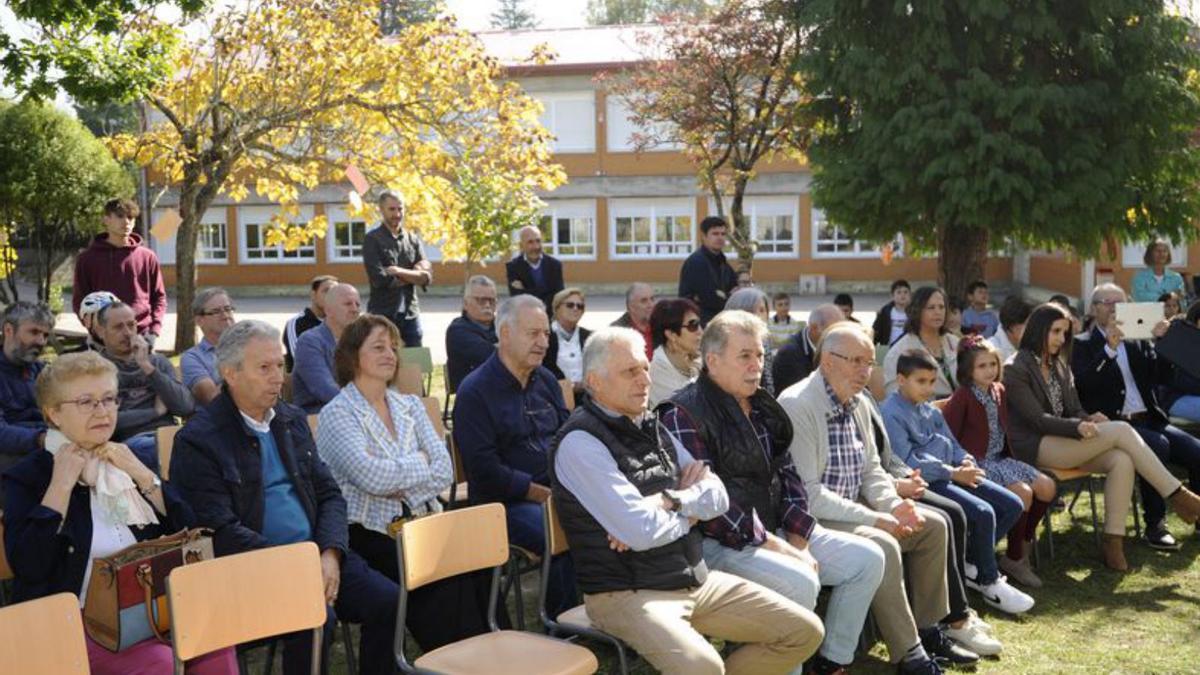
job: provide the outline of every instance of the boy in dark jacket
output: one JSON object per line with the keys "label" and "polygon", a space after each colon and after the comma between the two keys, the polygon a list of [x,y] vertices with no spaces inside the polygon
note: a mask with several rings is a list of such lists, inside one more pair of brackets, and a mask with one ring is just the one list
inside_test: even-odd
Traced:
{"label": "boy in dark jacket", "polygon": [[722,252],[726,242],[727,223],[718,216],[709,216],[700,223],[702,235],[702,246],[688,256],[681,269],[678,294],[697,303],[701,310],[701,324],[705,325],[724,308],[727,298],[737,285],[737,276]]}

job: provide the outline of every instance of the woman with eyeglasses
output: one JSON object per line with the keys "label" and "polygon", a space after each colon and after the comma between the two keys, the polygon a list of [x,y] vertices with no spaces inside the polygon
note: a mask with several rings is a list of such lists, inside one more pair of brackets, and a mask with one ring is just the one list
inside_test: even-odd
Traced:
{"label": "woman with eyeglasses", "polygon": [[[195,516],[170,485],[161,482],[124,444],[111,442],[118,410],[116,366],[94,351],[63,355],[45,367],[35,383],[36,398],[48,425],[43,448],[31,453],[4,474],[5,551],[15,575],[14,598],[19,602],[65,592],[77,594],[81,608],[85,605],[93,560],[115,554],[136,543],[174,533],[191,525]],[[172,647],[152,638],[114,653],[87,637],[86,643],[91,673],[122,675],[127,673],[168,674],[173,672]],[[238,673],[234,649],[226,649],[194,659],[186,664],[188,673]]]}
{"label": "woman with eyeglasses", "polygon": [[654,352],[650,367],[651,382],[648,405],[651,409],[697,378],[700,371],[700,342],[702,331],[700,320],[700,309],[696,303],[686,298],[667,298],[658,301],[653,308],[650,319]]}
{"label": "woman with eyeglasses", "polygon": [[584,292],[580,288],[570,287],[556,293],[551,304],[553,317],[550,328],[550,340],[543,362],[558,378],[570,380],[578,388],[583,379],[583,348],[592,331],[578,326],[586,308]]}

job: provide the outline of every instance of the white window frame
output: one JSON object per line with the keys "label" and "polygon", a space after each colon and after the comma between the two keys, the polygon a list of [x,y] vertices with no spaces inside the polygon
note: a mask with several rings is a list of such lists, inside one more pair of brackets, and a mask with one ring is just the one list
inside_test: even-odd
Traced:
{"label": "white window frame", "polygon": [[[228,230],[225,207],[219,206],[208,209],[198,224],[197,247],[195,259],[197,265],[229,265]],[[177,233],[168,240],[162,241],[150,234],[153,247],[162,265],[177,265]],[[205,246],[203,238],[205,227],[217,227],[223,239],[224,245],[223,249],[215,249]],[[151,226],[165,213],[167,209],[155,209],[152,214]],[[224,259],[207,257],[207,253],[216,250],[223,250],[225,254]]]}
{"label": "white window frame", "polygon": [[[792,221],[792,235],[790,241],[793,249],[789,252],[768,252],[760,248],[756,250],[755,258],[774,259],[798,259],[800,254],[799,233],[799,195],[769,196],[746,196],[743,201],[743,215],[749,224],[752,240],[759,244],[759,217],[789,216]],[[716,203],[710,197],[709,202],[709,214],[717,214]],[[789,240],[771,240],[777,243],[785,243]]]}
{"label": "white window frame", "polygon": [[[1139,269],[1145,267],[1143,259],[1146,249],[1149,245],[1150,239],[1143,242],[1122,245],[1121,261],[1122,267],[1128,269]],[[1171,255],[1172,261],[1168,268],[1180,269],[1187,267],[1188,253],[1189,244],[1185,243],[1178,246],[1171,246]]]}
{"label": "white window frame", "polygon": [[[609,199],[609,257],[614,260],[643,260],[682,259],[687,257],[695,247],[697,224],[695,210],[695,200],[690,198],[676,199],[666,198],[662,199]],[[650,221],[650,241],[645,244],[650,250],[646,252],[617,253],[617,219],[622,217],[648,217]],[[686,242],[673,242],[681,251],[668,253],[658,253],[654,250],[660,245],[657,239],[657,219],[662,216],[686,217],[690,219],[689,236]]]}
{"label": "white window frame", "polygon": [[[310,254],[286,258],[282,243],[273,247],[259,246],[264,251],[277,250],[280,257],[270,258],[250,258],[247,233],[250,225],[255,225],[259,227],[260,240],[264,237],[266,228],[270,226],[270,217],[278,212],[279,206],[240,206],[238,210],[239,244],[239,261],[244,264],[253,265],[279,265],[312,264],[316,262],[316,245],[315,238],[309,245],[298,248],[295,252],[309,250]],[[300,214],[295,222],[309,222],[314,216],[314,208],[309,205],[300,206]]]}
{"label": "white window frame", "polygon": [[[813,259],[863,259],[880,257],[880,246],[868,244],[862,241],[848,238],[835,240],[821,239],[820,234],[821,227],[827,223],[823,210],[813,207],[811,211],[812,255]],[[845,241],[854,248],[850,251],[827,252],[819,250],[819,244],[831,241]],[[842,227],[836,226],[840,233]]]}
{"label": "white window frame", "polygon": [[342,255],[339,250],[347,247],[338,244],[336,239],[337,233],[336,226],[337,222],[363,223],[363,236],[373,228],[373,224],[365,218],[353,218],[346,207],[339,205],[326,205],[325,212],[328,223],[326,238],[326,246],[327,260],[332,263],[361,262],[362,258],[361,250],[362,246],[361,241],[356,244],[352,241],[349,246],[352,252],[355,247],[359,249],[358,255]]}
{"label": "white window frame", "polygon": [[[640,130],[638,125],[633,122],[629,108],[620,96],[610,95],[605,99],[606,147],[609,152],[635,152],[636,148],[630,141],[631,134]],[[679,142],[661,142],[645,150],[645,152],[671,152],[678,151],[682,146]]]}
{"label": "white window frame", "polygon": [[[595,92],[590,90],[582,91],[545,93],[538,93],[533,95],[542,103],[544,109],[540,119],[549,132],[555,137],[552,144],[554,153],[588,153],[596,151],[596,115]],[[557,117],[559,113],[559,106],[565,103],[584,103],[588,109],[588,123],[587,141],[582,143],[565,143],[558,132],[559,128]]]}
{"label": "white window frame", "polygon": [[[596,260],[598,247],[596,221],[596,202],[593,198],[583,200],[546,200],[546,207],[541,211],[540,218],[550,218],[551,222],[549,237],[543,231],[543,245],[549,254],[563,260]],[[592,252],[588,254],[581,254],[575,253],[565,254],[560,251],[561,244],[558,239],[558,233],[557,220],[567,218],[573,221],[577,219],[590,219],[589,235]]]}

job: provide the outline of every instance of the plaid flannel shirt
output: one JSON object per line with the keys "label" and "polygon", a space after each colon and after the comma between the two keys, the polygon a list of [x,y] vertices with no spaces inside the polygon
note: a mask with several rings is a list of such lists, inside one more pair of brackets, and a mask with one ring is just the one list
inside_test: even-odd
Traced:
{"label": "plaid flannel shirt", "polygon": [[827,465],[820,482],[827,488],[842,497],[851,500],[858,500],[861,488],[865,449],[853,416],[854,411],[858,404],[858,398],[852,398],[845,404],[839,402],[830,385],[826,382],[826,392],[832,401],[833,411],[827,418],[829,441],[829,457]]}

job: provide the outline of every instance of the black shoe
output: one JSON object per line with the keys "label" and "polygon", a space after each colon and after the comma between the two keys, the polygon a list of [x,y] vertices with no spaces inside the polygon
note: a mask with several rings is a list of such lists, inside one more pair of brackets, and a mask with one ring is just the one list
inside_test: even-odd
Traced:
{"label": "black shoe", "polygon": [[927,659],[922,661],[915,661],[907,662],[903,661],[897,665],[897,673],[901,675],[942,675],[943,671],[940,665],[934,659]]}
{"label": "black shoe", "polygon": [[959,645],[945,635],[940,627],[935,626],[920,630],[921,642],[927,653],[933,658],[942,659],[953,665],[969,665],[977,663],[980,659],[979,655]]}
{"label": "black shoe", "polygon": [[1163,521],[1153,526],[1147,526],[1143,536],[1144,540],[1149,547],[1158,550],[1178,550],[1180,545],[1167,528]]}
{"label": "black shoe", "polygon": [[805,675],[847,675],[848,672],[845,666],[832,661],[820,655],[817,655],[808,661],[804,669]]}

